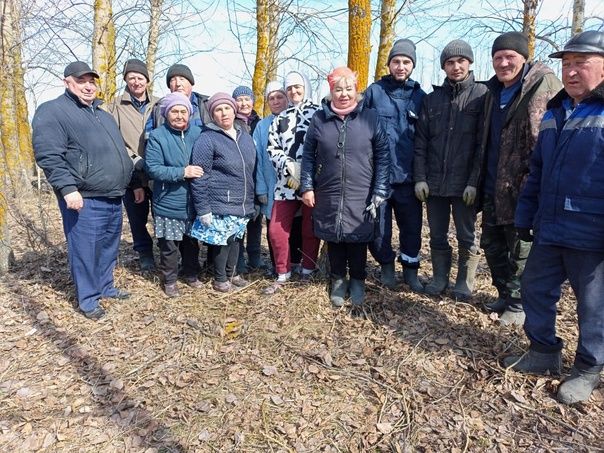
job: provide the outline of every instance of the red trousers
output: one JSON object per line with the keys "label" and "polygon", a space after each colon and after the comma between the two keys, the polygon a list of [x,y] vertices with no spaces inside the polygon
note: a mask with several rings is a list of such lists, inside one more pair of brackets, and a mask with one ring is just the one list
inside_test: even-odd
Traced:
{"label": "red trousers", "polygon": [[316,268],[316,262],[320,244],[320,240],[314,236],[312,221],[312,208],[305,206],[300,200],[274,200],[269,228],[269,236],[274,255],[276,271],[279,274],[284,274],[291,271],[289,239],[293,221],[298,210],[302,205],[302,265],[303,269],[312,270]]}

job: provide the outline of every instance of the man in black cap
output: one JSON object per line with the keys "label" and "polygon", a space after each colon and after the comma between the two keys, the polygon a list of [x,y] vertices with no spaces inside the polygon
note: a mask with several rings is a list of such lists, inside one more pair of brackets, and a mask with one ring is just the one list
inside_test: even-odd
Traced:
{"label": "man in black cap", "polygon": [[492,47],[492,63],[496,75],[487,82],[489,90],[486,97],[485,108],[486,121],[482,141],[482,152],[484,156],[482,183],[482,228],[481,245],[491,272],[493,284],[500,294],[496,301],[487,305],[487,310],[499,313],[499,322],[504,325],[522,325],[524,317],[521,301],[520,280],[531,245],[522,240],[514,227],[514,214],[519,193],[528,174],[530,156],[535,145],[541,119],[547,103],[561,88],[561,84],[551,69],[542,63],[528,62],[528,38],[520,32],[509,32],[496,37]]}
{"label": "man in black cap", "polygon": [[425,288],[425,292],[431,295],[441,294],[448,286],[452,257],[452,251],[448,240],[449,224],[452,211],[458,242],[458,262],[456,283],[452,293],[458,299],[463,300],[471,298],[479,256],[475,235],[476,210],[475,201],[480,171],[480,136],[482,129],[482,110],[487,89],[484,84],[476,83],[470,67],[474,58],[472,48],[464,40],[454,40],[447,44],[440,55],[441,68],[447,73],[443,86],[434,86],[434,91],[425,97],[416,130],[415,143],[414,175],[416,197],[426,203],[433,271],[433,279]]}
{"label": "man in black cap", "polygon": [[[207,105],[209,97],[193,91],[193,87],[195,83],[193,75],[189,67],[183,64],[174,64],[168,70],[166,76],[166,83],[171,92],[181,92],[189,98],[193,107],[193,112],[190,118],[190,123],[194,125],[201,126],[212,121]],[[156,128],[163,123],[164,119],[160,112],[161,98],[147,122],[146,129],[147,133]]]}
{"label": "man in black cap", "polygon": [[556,336],[556,306],[561,294],[561,284],[568,279],[576,297],[579,337],[571,375],[558,389],[558,398],[562,403],[569,404],[587,400],[600,381],[600,374],[604,366],[604,32],[586,31],[571,38],[562,51],[551,54],[550,58],[562,58],[562,76],[564,87],[549,103],[541,124],[538,142],[531,160],[530,173],[519,199],[514,222],[522,239],[533,243],[522,279],[522,299],[526,314],[524,329],[530,341],[530,348],[525,355],[506,357],[504,364],[520,372],[542,374],[560,374],[563,340]]}
{"label": "man in black cap", "polygon": [[123,201],[128,218],[133,240],[133,248],[139,255],[139,263],[141,271],[152,271],[155,266],[153,254],[153,241],[146,227],[149,213],[151,193],[148,186],[148,179],[142,169],[145,145],[145,125],[151,114],[153,107],[157,103],[157,98],[150,95],[147,88],[150,81],[148,71],[145,63],[137,59],[130,59],[124,64],[123,77],[126,83],[126,87],[123,94],[117,97],[107,108],[116,121],[124,139],[128,152],[135,162],[135,171],[130,185],[126,190]]}
{"label": "man in black cap", "polygon": [[33,119],[33,146],[37,163],[44,171],[48,181],[55,191],[62,216],[70,269],[75,286],[79,308],[87,318],[97,320],[104,316],[105,312],[99,304],[101,298],[125,299],[130,295],[114,286],[113,271],[117,261],[122,223],[121,200],[132,174],[133,164],[116,123],[110,114],[98,108],[101,102],[96,98],[98,74],[84,62],[76,61],[66,67],[64,73],[65,93],[53,100],[43,103],[37,110]]}
{"label": "man in black cap", "polygon": [[421,247],[422,203],[414,195],[413,173],[414,141],[415,128],[423,98],[425,94],[419,83],[410,78],[416,64],[416,46],[410,39],[399,39],[394,44],[389,54],[388,61],[389,74],[369,86],[364,94],[364,105],[377,111],[389,138],[391,161],[390,182],[392,191],[390,197],[387,201],[379,199],[373,200],[374,204],[379,205],[379,230],[376,240],[369,245],[369,250],[381,267],[381,284],[392,289],[396,286],[395,273],[395,260],[397,256],[392,247],[392,215],[393,211],[399,230],[399,238],[400,254],[398,258],[402,265],[404,282],[414,291],[419,292],[423,291],[423,286],[418,279],[420,260],[419,252]]}

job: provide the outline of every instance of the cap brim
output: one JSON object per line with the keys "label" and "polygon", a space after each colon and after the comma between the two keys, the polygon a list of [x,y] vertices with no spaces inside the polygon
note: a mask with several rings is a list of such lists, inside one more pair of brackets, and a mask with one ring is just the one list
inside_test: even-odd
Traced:
{"label": "cap brim", "polygon": [[565,53],[574,53],[595,54],[604,55],[604,49],[593,46],[581,45],[579,46],[569,46],[560,51],[550,54],[548,58],[562,58]]}
{"label": "cap brim", "polygon": [[100,77],[98,73],[96,71],[92,70],[87,71],[85,70],[86,71],[81,71],[70,74],[70,76],[75,77],[80,77],[84,75],[89,74],[93,76],[95,78],[99,79]]}

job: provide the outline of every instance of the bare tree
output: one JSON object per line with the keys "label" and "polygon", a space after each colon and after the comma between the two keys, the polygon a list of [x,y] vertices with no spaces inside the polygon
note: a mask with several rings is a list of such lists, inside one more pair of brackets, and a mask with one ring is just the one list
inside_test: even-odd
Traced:
{"label": "bare tree", "polygon": [[579,33],[583,31],[585,11],[585,0],[574,0],[573,5],[572,28],[572,34],[574,35]]}
{"label": "bare tree", "polygon": [[524,5],[523,18],[523,33],[527,36],[528,40],[528,53],[529,51],[528,59],[533,60],[535,53],[535,45],[536,37],[535,24],[537,15],[537,11],[539,0],[523,0]]}
{"label": "bare tree", "polygon": [[95,0],[94,5],[94,25],[92,41],[92,58],[93,66],[100,76],[100,88],[98,96],[105,101],[110,101],[114,96],[117,90],[116,83],[116,51],[115,40],[116,36],[113,18],[112,4],[112,0]]}
{"label": "bare tree", "polygon": [[[395,33],[395,23],[397,15],[396,6],[396,0],[381,0],[380,21],[380,35],[377,58],[374,79],[377,80],[388,73],[387,64],[388,55],[394,41]],[[405,0],[402,7],[407,3],[407,0]]]}
{"label": "bare tree", "polygon": [[359,90],[364,90],[367,85],[369,69],[369,58],[371,50],[370,40],[371,24],[371,4],[370,0],[349,0],[349,20],[348,61],[348,67],[358,73],[358,86]]}
{"label": "bare tree", "polygon": [[264,112],[264,90],[268,81],[269,76],[268,71],[271,60],[276,59],[276,49],[271,48],[271,42],[274,46],[276,40],[271,38],[271,31],[276,28],[271,26],[271,17],[270,10],[277,7],[273,1],[269,0],[257,0],[256,14],[257,30],[256,57],[252,81],[252,88],[255,98],[254,107],[257,112]]}
{"label": "bare tree", "polygon": [[[163,0],[150,0],[149,31],[146,58],[146,63],[149,74],[150,80],[153,80],[153,76],[155,72],[155,66],[157,55],[157,50],[159,41],[160,27],[160,21],[162,10]],[[153,90],[153,84],[148,84],[148,92],[151,94]]]}

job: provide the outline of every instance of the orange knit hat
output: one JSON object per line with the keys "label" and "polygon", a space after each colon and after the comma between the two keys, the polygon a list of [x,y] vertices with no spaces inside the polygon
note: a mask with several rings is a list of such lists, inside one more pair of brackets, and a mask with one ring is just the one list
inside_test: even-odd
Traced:
{"label": "orange knit hat", "polygon": [[355,87],[357,86],[357,73],[353,71],[349,68],[345,66],[340,67],[336,68],[327,76],[327,80],[331,91],[337,82],[342,78],[351,79],[354,81]]}

